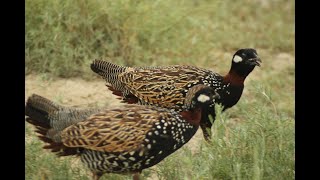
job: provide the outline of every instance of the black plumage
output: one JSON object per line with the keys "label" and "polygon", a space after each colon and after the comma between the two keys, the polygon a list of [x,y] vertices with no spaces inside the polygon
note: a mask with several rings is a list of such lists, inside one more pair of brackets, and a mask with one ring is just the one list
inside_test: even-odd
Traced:
{"label": "black plumage", "polygon": [[25,113],[27,117],[26,121],[32,124],[36,127],[39,134],[39,138],[48,144],[44,148],[50,150],[60,156],[64,156],[75,155],[80,156],[81,160],[93,173],[94,179],[98,179],[105,173],[117,173],[122,174],[131,173],[138,174],[144,169],[153,166],[177,150],[189,141],[198,129],[202,114],[206,114],[210,105],[217,96],[213,89],[204,85],[197,85],[190,89],[185,100],[186,107],[180,112],[171,109],[158,107],[133,104],[125,105],[119,108],[83,109],[68,108],[54,103],[46,98],[37,95],[33,95],[27,100]]}
{"label": "black plumage", "polygon": [[208,129],[211,129],[212,123],[209,119],[208,115],[212,116],[215,121],[215,115],[214,104],[217,103],[221,104],[225,110],[235,105],[239,100],[242,94],[244,87],[244,82],[246,78],[256,66],[260,66],[261,61],[255,49],[248,48],[246,49],[240,49],[233,55],[231,67],[228,73],[224,76],[209,70],[192,66],[180,65],[156,67],[125,67],[114,64],[110,62],[95,59],[91,65],[91,69],[105,79],[108,87],[115,95],[119,96],[127,103],[134,103],[145,104],[169,108],[173,108],[179,111],[183,108],[186,95],[190,88],[196,85],[201,84],[212,87],[220,96],[212,105],[208,114],[202,116],[202,119],[200,125],[203,131],[204,136],[207,141],[210,137]]}

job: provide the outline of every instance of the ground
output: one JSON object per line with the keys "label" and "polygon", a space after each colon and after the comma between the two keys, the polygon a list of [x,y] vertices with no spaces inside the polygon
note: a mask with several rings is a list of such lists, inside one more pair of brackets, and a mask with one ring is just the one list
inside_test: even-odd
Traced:
{"label": "ground", "polygon": [[[79,107],[85,107],[106,106],[108,107],[121,106],[120,100],[110,93],[110,92],[105,85],[105,80],[98,78],[90,81],[86,81],[80,78],[59,78],[51,79],[44,75],[27,75],[25,79],[25,101],[33,93],[43,96],[60,104],[68,106]],[[263,59],[263,63],[261,69],[253,71],[253,75],[249,76],[245,83],[250,83],[251,80],[256,80],[260,78],[262,73],[258,71],[266,71],[269,69],[276,72],[280,72],[284,69],[291,66],[294,67],[294,58],[291,54],[283,53],[279,53],[267,59]],[[201,129],[196,134],[196,135],[185,145],[193,151],[191,152],[197,152],[197,143],[204,140]],[[244,97],[251,93],[245,88],[244,93],[242,98],[246,98]],[[26,141],[27,143],[31,138],[35,138],[28,135],[26,135]],[[235,118],[233,122],[235,123],[239,120]]]}

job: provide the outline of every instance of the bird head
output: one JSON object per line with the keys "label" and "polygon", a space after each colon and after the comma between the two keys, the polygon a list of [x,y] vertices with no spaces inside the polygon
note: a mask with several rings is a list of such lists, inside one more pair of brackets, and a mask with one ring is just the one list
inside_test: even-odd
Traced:
{"label": "bird head", "polygon": [[239,49],[234,55],[232,59],[231,71],[232,71],[243,77],[246,77],[255,67],[256,66],[260,66],[261,62],[262,62],[255,49],[249,48],[245,48],[247,49]]}
{"label": "bird head", "polygon": [[194,108],[198,107],[203,108],[209,108],[210,105],[214,104],[216,99],[220,98],[220,96],[216,93],[214,89],[208,86],[201,84],[191,87],[186,96],[185,102],[185,106],[187,106],[190,110],[190,108]]}

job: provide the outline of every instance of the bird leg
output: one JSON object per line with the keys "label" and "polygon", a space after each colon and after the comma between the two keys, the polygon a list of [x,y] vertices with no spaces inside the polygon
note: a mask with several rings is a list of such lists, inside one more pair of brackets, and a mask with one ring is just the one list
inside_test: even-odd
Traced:
{"label": "bird leg", "polygon": [[142,172],[137,172],[133,174],[133,180],[140,180],[140,173]]}
{"label": "bird leg", "polygon": [[211,139],[211,128],[206,126],[207,125],[200,124],[200,126],[201,126],[204,138],[206,141],[207,142],[209,142]]}
{"label": "bird leg", "polygon": [[93,172],[93,180],[99,180],[100,178],[103,174],[97,172]]}

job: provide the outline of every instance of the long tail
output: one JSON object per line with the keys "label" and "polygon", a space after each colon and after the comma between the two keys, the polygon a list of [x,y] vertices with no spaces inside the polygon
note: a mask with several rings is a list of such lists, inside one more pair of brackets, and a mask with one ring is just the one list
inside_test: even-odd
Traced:
{"label": "long tail", "polygon": [[50,123],[50,115],[62,108],[62,106],[56,104],[50,100],[38,95],[34,94],[32,94],[28,99],[26,104],[25,111],[25,115],[28,116],[27,121],[28,122],[36,126],[39,126],[47,129],[51,128]]}
{"label": "long tail", "polygon": [[56,152],[57,156],[62,156],[73,155],[77,153],[75,149],[72,149],[64,146],[59,140],[55,140],[55,136],[59,136],[59,132],[52,128],[52,124],[51,119],[57,111],[63,109],[63,106],[58,105],[50,100],[35,94],[33,94],[28,98],[25,109],[25,115],[28,116],[25,120],[36,127],[36,132],[39,133],[38,138],[44,142],[49,143],[48,145],[44,146],[44,149],[49,149],[53,152]]}
{"label": "long tail", "polygon": [[135,69],[131,67],[125,67],[114,64],[106,61],[100,60],[94,60],[91,65],[91,70],[100,75],[107,82],[107,86],[108,88],[114,95],[119,96],[123,98],[124,102],[130,103],[137,103],[138,101],[136,97],[132,95],[128,89],[127,90],[126,84],[122,82],[119,76],[121,74],[127,72],[133,71]]}
{"label": "long tail", "polygon": [[126,71],[127,67],[120,66],[106,61],[100,60],[94,60],[91,65],[91,70],[103,77],[106,81],[112,84],[114,84],[118,79],[118,75]]}

